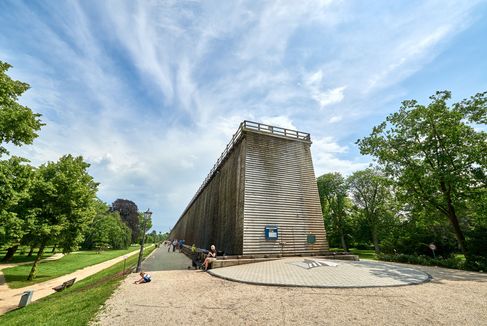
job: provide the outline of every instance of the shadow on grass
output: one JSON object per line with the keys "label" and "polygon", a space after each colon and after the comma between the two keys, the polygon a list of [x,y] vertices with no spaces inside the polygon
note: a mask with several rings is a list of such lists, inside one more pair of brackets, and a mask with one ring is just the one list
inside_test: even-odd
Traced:
{"label": "shadow on grass", "polygon": [[[27,280],[28,275],[8,275],[8,277],[6,277],[6,281],[9,283],[14,282],[26,282]],[[30,285],[37,283],[44,278],[46,278],[46,281],[49,277],[50,279],[50,275],[44,274],[40,274],[36,276],[35,281],[28,281],[29,283],[32,282]]]}

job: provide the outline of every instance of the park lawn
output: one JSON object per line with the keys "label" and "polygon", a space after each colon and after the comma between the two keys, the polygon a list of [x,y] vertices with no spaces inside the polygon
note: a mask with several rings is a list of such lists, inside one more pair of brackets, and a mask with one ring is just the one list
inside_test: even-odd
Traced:
{"label": "park lawn", "polygon": [[[94,317],[99,309],[110,296],[124,277],[122,271],[125,263],[121,262],[76,283],[71,287],[62,292],[56,293],[41,299],[21,309],[14,310],[0,317],[0,325],[68,325],[72,326],[79,325],[87,325]],[[138,254],[128,258],[126,262],[126,268],[128,269],[136,266]],[[144,256],[146,256],[156,248],[153,246],[144,250]]]}
{"label": "park lawn", "polygon": [[368,250],[364,250],[352,248],[350,250],[352,254],[357,255],[358,255],[360,259],[374,260],[378,260],[378,259],[374,250],[366,249]]}
{"label": "park lawn", "polygon": [[33,265],[29,264],[13,267],[2,270],[9,288],[22,288],[37,283],[41,283],[60,276],[71,273],[82,268],[100,263],[117,257],[133,251],[139,249],[139,246],[133,246],[125,250],[109,250],[98,253],[95,251],[81,251],[67,255],[58,260],[41,262],[38,267],[38,272],[36,278],[31,281],[26,281]]}
{"label": "park lawn", "polygon": [[[32,255],[29,258],[27,255],[30,248],[26,246],[26,250],[25,248],[23,254],[21,249],[17,250],[17,251],[10,261],[6,262],[0,262],[0,266],[3,264],[19,263],[28,262],[34,261],[36,257],[38,250],[38,249],[34,250]],[[52,247],[46,247],[46,248],[42,256],[42,260],[43,259],[47,258],[53,255],[52,251]],[[0,259],[4,257],[7,251],[5,250],[0,250]]]}
{"label": "park lawn", "polygon": [[[374,250],[370,249],[360,249],[350,248],[349,250],[351,254],[359,256],[360,259],[374,260],[378,260],[378,259]],[[341,248],[330,248],[329,250],[333,252],[342,252],[345,251]]]}

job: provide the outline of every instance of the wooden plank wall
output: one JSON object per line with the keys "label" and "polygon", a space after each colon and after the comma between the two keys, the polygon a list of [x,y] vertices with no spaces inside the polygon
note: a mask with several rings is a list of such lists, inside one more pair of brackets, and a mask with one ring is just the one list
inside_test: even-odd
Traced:
{"label": "wooden plank wall", "polygon": [[227,254],[241,254],[243,242],[243,204],[244,196],[243,185],[243,178],[245,159],[245,139],[241,139],[233,148],[231,152],[220,166],[212,178],[187,210],[183,214],[171,232],[170,238],[183,239],[189,246],[193,243],[200,248],[209,248],[211,244],[215,244],[218,250],[223,251]]}
{"label": "wooden plank wall", "polygon": [[[243,255],[262,254],[283,254],[318,253],[328,249],[315,175],[313,168],[310,150],[311,142],[279,138],[275,136],[246,131],[245,190]],[[279,229],[279,240],[265,240],[264,229],[266,225],[277,225]],[[313,245],[307,244],[307,234],[314,234],[317,242]]]}

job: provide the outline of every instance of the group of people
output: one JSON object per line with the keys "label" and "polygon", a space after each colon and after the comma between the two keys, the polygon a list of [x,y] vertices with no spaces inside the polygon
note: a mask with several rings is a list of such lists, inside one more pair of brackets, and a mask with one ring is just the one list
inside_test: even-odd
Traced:
{"label": "group of people", "polygon": [[[217,253],[215,245],[211,245],[209,250],[201,266],[205,272],[207,271],[210,263],[216,260]],[[173,241],[169,240],[166,244],[168,247],[168,253],[172,246],[173,253],[177,247],[181,251],[184,244],[184,240],[179,240],[174,239]],[[134,282],[134,284],[140,284],[147,283],[151,282],[151,275],[147,273],[141,271],[139,275],[140,275],[140,279]],[[198,254],[198,250],[194,243],[191,248],[193,256],[193,265],[195,262],[196,258]]]}
{"label": "group of people", "polygon": [[172,252],[175,252],[176,249],[178,249],[180,253],[185,243],[185,240],[169,239],[171,240],[169,240],[165,242],[168,248],[168,252],[170,252],[172,247]]}

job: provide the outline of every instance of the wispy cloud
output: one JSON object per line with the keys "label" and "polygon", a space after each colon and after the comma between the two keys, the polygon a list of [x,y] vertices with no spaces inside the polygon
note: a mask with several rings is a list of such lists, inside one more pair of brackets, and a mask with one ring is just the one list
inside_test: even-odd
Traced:
{"label": "wispy cloud", "polygon": [[310,132],[313,140],[312,150],[316,174],[337,171],[348,173],[367,166],[368,159],[359,156],[353,142],[374,124],[378,115],[383,116],[407,94],[403,83],[434,61],[459,35],[473,24],[478,2],[450,3],[431,1],[411,4],[407,2],[354,3],[342,1],[261,2],[99,1],[90,0],[64,3],[7,1],[0,3],[0,59],[13,63],[12,76],[31,83],[32,89],[22,98],[23,102],[42,114],[46,125],[33,146],[16,149],[17,153],[27,156],[36,164],[55,159],[65,153],[81,154],[92,164],[91,171],[101,184],[100,197],[109,202],[119,197],[130,198],[141,206],[153,208],[156,229],[166,230],[173,225],[242,120],[247,119]]}

